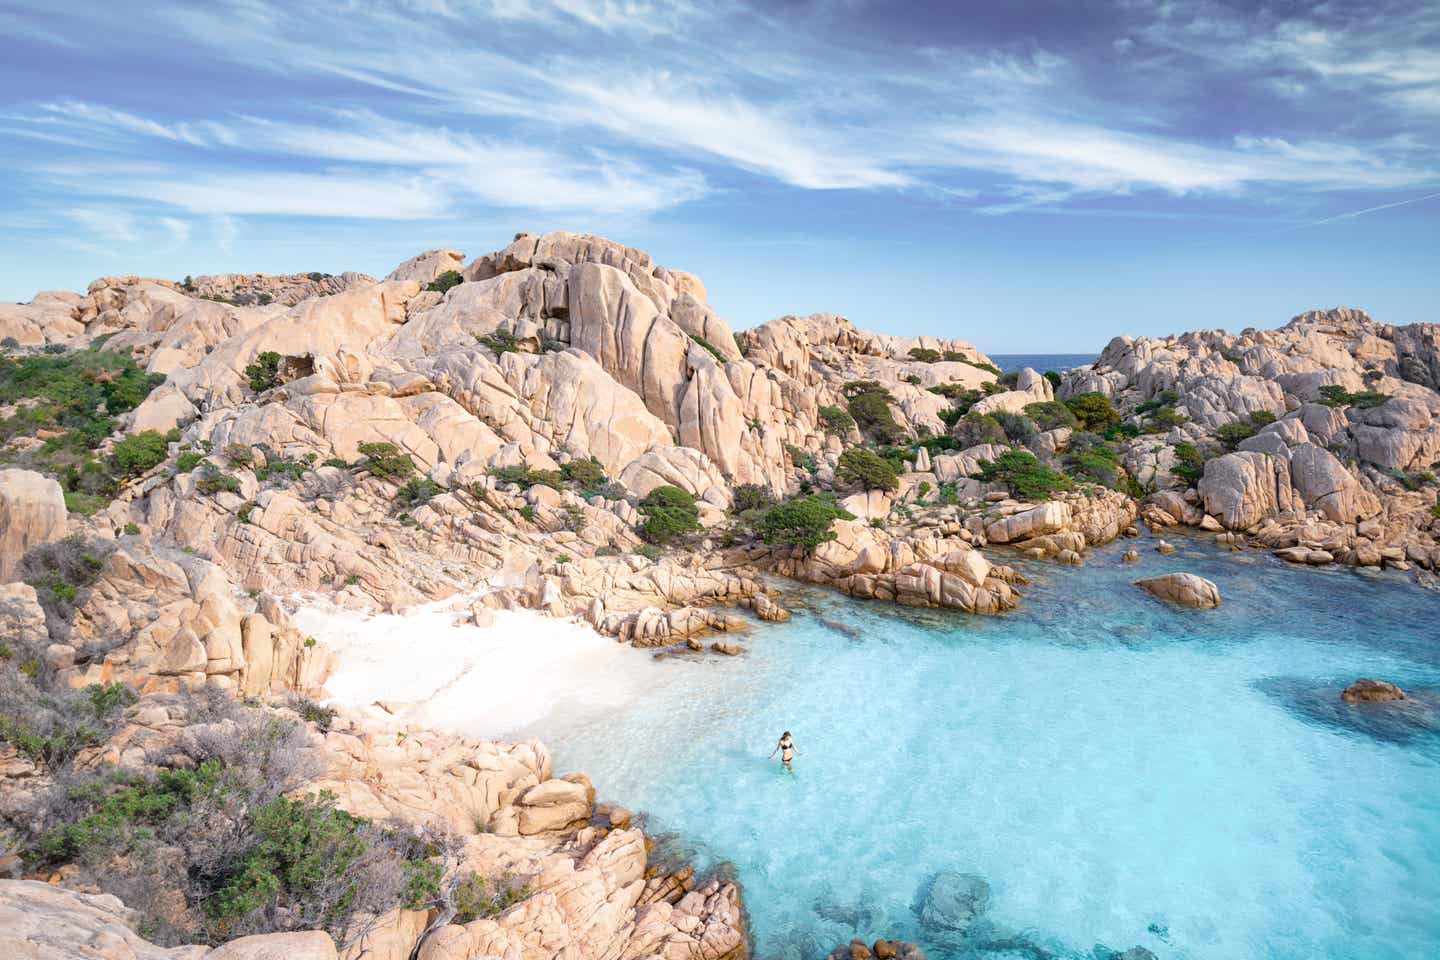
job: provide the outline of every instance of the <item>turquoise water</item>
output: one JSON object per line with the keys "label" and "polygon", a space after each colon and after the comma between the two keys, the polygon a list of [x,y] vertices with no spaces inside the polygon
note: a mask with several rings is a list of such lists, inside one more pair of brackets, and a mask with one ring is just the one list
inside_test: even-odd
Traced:
{"label": "turquoise water", "polygon": [[[1121,565],[1118,544],[1099,551],[1083,568],[1035,565],[1020,611],[1002,618],[913,613],[818,592],[790,624],[754,632],[744,658],[668,659],[653,692],[619,714],[552,716],[536,726],[555,751],[558,769],[586,769],[606,796],[645,811],[650,832],[678,834],[681,852],[710,865],[728,859],[744,888],[758,956],[811,960],[854,935],[918,939],[934,957],[1091,957],[1141,944],[1161,958],[1440,958],[1440,699],[1428,694],[1411,707],[1340,704],[1338,691],[1355,676],[1380,676],[1415,691],[1440,690],[1440,597],[1390,576],[1293,569],[1256,554],[1222,555],[1195,544],[1166,559],[1145,548],[1139,566]],[[914,906],[931,878],[943,870],[979,876],[991,887],[989,910],[962,935],[922,925]],[[1187,569],[1216,580],[1226,599],[1218,611],[1171,610],[1130,585],[1137,575]],[[765,758],[782,730],[791,730],[799,748],[793,776]]]}

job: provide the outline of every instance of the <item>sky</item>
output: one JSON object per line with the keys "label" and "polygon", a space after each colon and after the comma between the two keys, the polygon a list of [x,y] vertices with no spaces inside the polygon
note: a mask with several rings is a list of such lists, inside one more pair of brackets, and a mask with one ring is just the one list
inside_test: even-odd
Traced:
{"label": "sky", "polygon": [[784,314],[841,313],[866,330],[968,338],[990,353],[1098,351],[1113,335],[1279,326],[1300,311],[1346,304],[1389,323],[1440,322],[1440,3],[1221,3],[1210,0],[877,3],[860,0],[478,0],[126,2],[0,0],[0,300],[25,301],[40,289],[83,289],[94,276],[359,270],[379,277],[420,250],[450,246],[472,257],[504,247],[518,230],[594,232],[649,251],[658,263],[699,274],[717,311],[739,330]]}

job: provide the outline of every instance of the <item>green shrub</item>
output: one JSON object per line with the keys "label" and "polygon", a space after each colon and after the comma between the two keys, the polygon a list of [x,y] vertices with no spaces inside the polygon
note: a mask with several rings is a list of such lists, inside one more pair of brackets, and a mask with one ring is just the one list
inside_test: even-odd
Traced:
{"label": "green shrub", "polygon": [[889,392],[877,389],[860,393],[849,399],[848,412],[860,429],[877,442],[885,444],[901,443],[909,438],[895,419],[889,405]]}
{"label": "green shrub", "polygon": [[1021,371],[1015,370],[1002,373],[998,378],[998,382],[1008,390],[1012,390],[1017,388]]}
{"label": "green shrub", "polygon": [[98,579],[106,559],[115,548],[114,544],[102,540],[90,541],[80,534],[72,534],[60,540],[35,546],[25,554],[20,567],[21,578],[36,589],[38,599],[55,633],[53,621],[69,622],[77,606],[83,603],[89,587]]}
{"label": "green shrub", "polygon": [[923,439],[916,446],[923,447],[932,455],[949,451],[960,450],[960,443],[952,436],[946,434]]}
{"label": "green shrub", "polygon": [[1172,406],[1179,402],[1181,396],[1174,390],[1164,390],[1149,400],[1143,402],[1136,407],[1136,412],[1142,415],[1150,413],[1163,407]]}
{"label": "green shrub", "polygon": [[1267,410],[1262,410],[1250,411],[1249,418],[1250,422],[1257,427],[1263,427],[1276,422],[1277,418],[1275,414]]}
{"label": "green shrub", "polygon": [[123,478],[129,478],[141,475],[164,461],[168,454],[166,437],[157,431],[149,430],[124,437],[113,446],[111,454],[111,463],[116,474]]}
{"label": "green shrub", "polygon": [[226,445],[220,455],[232,466],[248,468],[253,464],[254,455],[252,447],[247,444],[233,442]]}
{"label": "green shrub", "polygon": [[1113,489],[1121,487],[1122,474],[1117,451],[1096,434],[1084,432],[1073,433],[1064,458],[1067,471],[1074,477],[1091,481]]}
{"label": "green shrub", "polygon": [[1003,427],[993,414],[985,414],[969,413],[964,416],[953,429],[953,434],[963,449],[980,444],[1004,444],[1008,438]]}
{"label": "green shrub", "polygon": [[898,489],[898,472],[893,465],[872,451],[864,448],[854,447],[844,451],[839,458],[836,469],[836,476],[840,481],[859,486],[867,490],[893,491]]}
{"label": "green shrub", "polygon": [[980,460],[981,478],[987,482],[1000,482],[1005,484],[1014,495],[1026,500],[1048,499],[1053,494],[1069,488],[1071,483],[1068,477],[1043,465],[1031,452],[1020,450],[1008,450],[993,461]]}
{"label": "green shrub", "polygon": [[526,489],[536,485],[544,485],[559,490],[563,481],[563,470],[555,471],[532,469],[526,463],[503,467],[491,468],[488,473],[502,483],[514,483]]}
{"label": "green shrub", "polygon": [[243,372],[249,383],[250,388],[257,393],[271,389],[280,385],[279,366],[282,358],[280,354],[274,351],[265,351],[258,354],[253,362],[247,365]]}
{"label": "green shrub", "polygon": [[1221,425],[1216,432],[1216,436],[1227,450],[1235,450],[1240,442],[1256,434],[1256,428],[1249,422],[1237,422]]}
{"label": "green shrub", "polygon": [[396,496],[397,502],[404,506],[415,506],[426,502],[445,490],[428,477],[418,476],[413,478],[400,488]]}
{"label": "green shrub", "polygon": [[358,466],[375,476],[396,481],[406,480],[416,473],[416,468],[409,454],[400,451],[395,444],[388,442],[366,442],[358,445],[358,450],[363,459]]}
{"label": "green shrub", "polygon": [[839,407],[827,405],[820,405],[817,411],[819,420],[826,431],[842,436],[846,435],[855,422],[854,418],[847,412]]}
{"label": "green shrub", "polygon": [[926,363],[934,363],[942,360],[942,355],[940,351],[928,348],[916,347],[908,350],[908,355],[915,360]]}
{"label": "green shrub", "polygon": [[786,443],[785,448],[792,465],[813,474],[819,468],[814,455],[792,444]]}
{"label": "green shrub", "polygon": [[457,884],[454,896],[456,911],[452,923],[465,924],[477,919],[497,916],[530,896],[532,892],[526,884],[515,885],[508,874],[494,882],[493,886],[483,878],[471,872]]}
{"label": "green shrub", "polygon": [[1182,479],[1190,486],[1195,486],[1203,475],[1206,459],[1194,444],[1182,441],[1173,445],[1173,449],[1178,462],[1171,467],[1171,472]]}
{"label": "green shrub", "polygon": [[108,501],[104,496],[74,491],[64,491],[63,497],[66,508],[69,513],[77,514],[83,516],[92,516],[104,507]]}
{"label": "green shrub", "polygon": [[1029,404],[1024,407],[1024,413],[1033,420],[1040,430],[1046,431],[1065,428],[1074,429],[1077,425],[1077,419],[1066,405],[1057,401],[1045,401]]}
{"label": "green shrub", "polygon": [[1186,418],[1171,406],[1166,405],[1153,408],[1146,412],[1143,432],[1153,434],[1164,433],[1187,422]]}
{"label": "green shrub", "polygon": [[198,451],[186,451],[181,453],[177,456],[176,467],[176,473],[190,473],[204,458],[204,454]]}
{"label": "green shrub", "polygon": [[853,515],[838,505],[833,497],[824,495],[807,495],[790,499],[769,508],[755,524],[755,530],[767,544],[798,546],[809,552],[820,544],[835,539],[832,529],[833,521],[854,519]]}
{"label": "green shrub", "polygon": [[464,282],[464,278],[458,271],[448,270],[439,275],[436,279],[427,284],[425,288],[428,291],[438,292],[444,294],[452,288]]}
{"label": "green shrub", "polygon": [[1440,518],[1440,501],[1435,502],[1437,503],[1431,505],[1430,510],[1433,517]]}
{"label": "green shrub", "polygon": [[1101,431],[1101,435],[1107,440],[1114,441],[1126,438],[1138,437],[1141,431],[1137,424],[1127,421],[1116,423],[1111,423]]}
{"label": "green shrub", "polygon": [[520,352],[521,342],[510,330],[497,329],[489,334],[477,336],[477,342],[486,347],[496,354],[497,358],[507,352]]}
{"label": "green shrub", "polygon": [[291,481],[297,481],[301,479],[309,467],[303,462],[277,455],[267,448],[263,451],[265,458],[265,463],[254,470],[257,480],[264,482],[273,479],[287,479]]}
{"label": "green shrub", "polygon": [[196,490],[201,494],[210,495],[221,492],[239,493],[240,487],[240,481],[232,475],[223,472],[207,461],[199,471],[199,476],[195,483]]}
{"label": "green shrub", "polygon": [[1049,381],[1053,388],[1058,389],[1062,383],[1062,377],[1057,371],[1051,370],[1046,370],[1043,375],[1047,381]]}
{"label": "green shrub", "polygon": [[140,527],[136,524],[132,522],[127,522],[123,529],[124,534],[128,536],[136,536],[140,534]]}
{"label": "green shrub", "polygon": [[596,489],[608,481],[602,464],[593,456],[585,458],[576,458],[560,466],[560,475],[562,480],[584,491]]}
{"label": "green shrub", "polygon": [[707,351],[722,365],[728,362],[726,357],[712,344],[704,338],[690,333],[690,339]]}
{"label": "green shrub", "polygon": [[734,515],[754,511],[767,510],[775,504],[775,499],[770,489],[763,484],[741,484],[734,489],[731,511]]}
{"label": "green shrub", "polygon": [[699,511],[694,495],[678,487],[668,485],[655,488],[637,505],[644,518],[636,531],[648,543],[658,545],[674,543],[699,530]]}
{"label": "green shrub", "polygon": [[966,358],[962,356],[957,356],[956,359],[971,366],[987,372],[997,377],[1001,376],[1001,370],[997,367],[991,364]]}
{"label": "green shrub", "polygon": [[1087,392],[1069,398],[1065,402],[1083,429],[1093,432],[1103,430],[1106,426],[1119,422],[1120,417],[1108,397],[1098,392]]}
{"label": "green shrub", "polygon": [[1342,387],[1337,385],[1327,385],[1319,388],[1320,397],[1317,402],[1332,407],[1340,407],[1353,406],[1364,409],[1380,406],[1391,398],[1388,394],[1372,391],[1363,391],[1354,393],[1348,392]]}
{"label": "green shrub", "polygon": [[329,467],[333,467],[341,469],[349,469],[350,466],[348,462],[340,458],[331,457],[321,462],[321,466]]}
{"label": "green shrub", "polygon": [[252,512],[257,505],[255,501],[251,500],[242,504],[237,510],[236,515],[238,520],[242,523],[249,523],[249,519]]}
{"label": "green shrub", "polygon": [[1033,439],[1039,432],[1035,423],[1024,415],[1001,410],[997,410],[991,415],[1001,427],[1008,441],[1012,443],[1024,445]]}

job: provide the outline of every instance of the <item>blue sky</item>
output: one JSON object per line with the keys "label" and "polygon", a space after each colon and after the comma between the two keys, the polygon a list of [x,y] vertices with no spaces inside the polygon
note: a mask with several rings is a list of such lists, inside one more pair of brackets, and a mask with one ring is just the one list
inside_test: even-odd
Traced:
{"label": "blue sky", "polygon": [[0,299],[22,300],[45,288],[81,289],[95,275],[362,270],[379,276],[416,251],[446,245],[474,255],[503,246],[517,230],[601,233],[651,251],[659,262],[700,274],[714,306],[738,328],[788,313],[841,312],[866,329],[967,337],[991,352],[1091,351],[1116,334],[1279,325],[1302,309],[1351,304],[1395,324],[1440,318],[1440,4],[1421,2],[1231,4],[1161,0],[1014,3],[704,2],[649,0],[396,0],[392,2],[0,3],[0,161]]}

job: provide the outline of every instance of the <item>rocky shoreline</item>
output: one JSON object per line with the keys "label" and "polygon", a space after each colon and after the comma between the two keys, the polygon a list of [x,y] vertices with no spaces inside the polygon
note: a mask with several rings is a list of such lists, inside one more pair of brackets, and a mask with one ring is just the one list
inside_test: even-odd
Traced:
{"label": "rocky shoreline", "polygon": [[[474,878],[525,877],[526,894],[497,913],[455,925],[436,907],[394,910],[365,956],[432,959],[475,955],[730,960],[747,952],[739,891],[732,881],[654,869],[645,838],[621,809],[600,807],[584,774],[555,777],[544,746],[469,739],[406,725],[382,706],[335,714],[295,708],[296,697],[322,698],[332,654],[292,622],[299,596],[360,613],[397,612],[470,597],[454,616],[485,628],[498,610],[535,609],[642,648],[711,652],[743,654],[743,633],[788,617],[781,578],[879,602],[997,615],[1023,604],[1024,582],[1007,557],[1080,564],[1093,546],[1182,525],[1227,547],[1256,546],[1296,564],[1340,563],[1426,573],[1440,569],[1440,325],[1388,326],[1348,308],[1300,315],[1278,330],[1205,331],[1161,339],[1118,337],[1089,368],[1002,374],[970,342],[866,333],[837,315],[787,316],[736,334],[706,303],[702,281],[603,237],[519,234],[506,248],[469,260],[451,249],[423,252],[378,281],[360,274],[97,279],[84,294],[46,291],[27,304],[1,304],[0,632],[6,681],[38,704],[47,690],[119,690],[113,724],[58,763],[42,722],[9,708],[0,753],[10,874],[38,876],[24,826],[64,777],[114,767],[143,778],[206,762],[181,748],[199,727],[186,696],[221,695],[304,728],[326,769],[291,791],[329,791],[348,814],[422,831],[442,821]],[[113,956],[210,956],[202,946],[167,951],[136,942],[118,905],[89,889],[70,895],[15,878],[0,881],[0,910],[71,920],[77,941],[46,941],[57,921],[25,926],[19,944],[59,955],[84,943],[117,943]],[[1219,604],[1219,594],[1180,576],[1146,588],[1187,607]],[[276,922],[286,953],[330,957],[337,946]],[[260,956],[277,947],[236,942],[214,957]],[[85,886],[77,872],[47,861],[44,878]]]}

